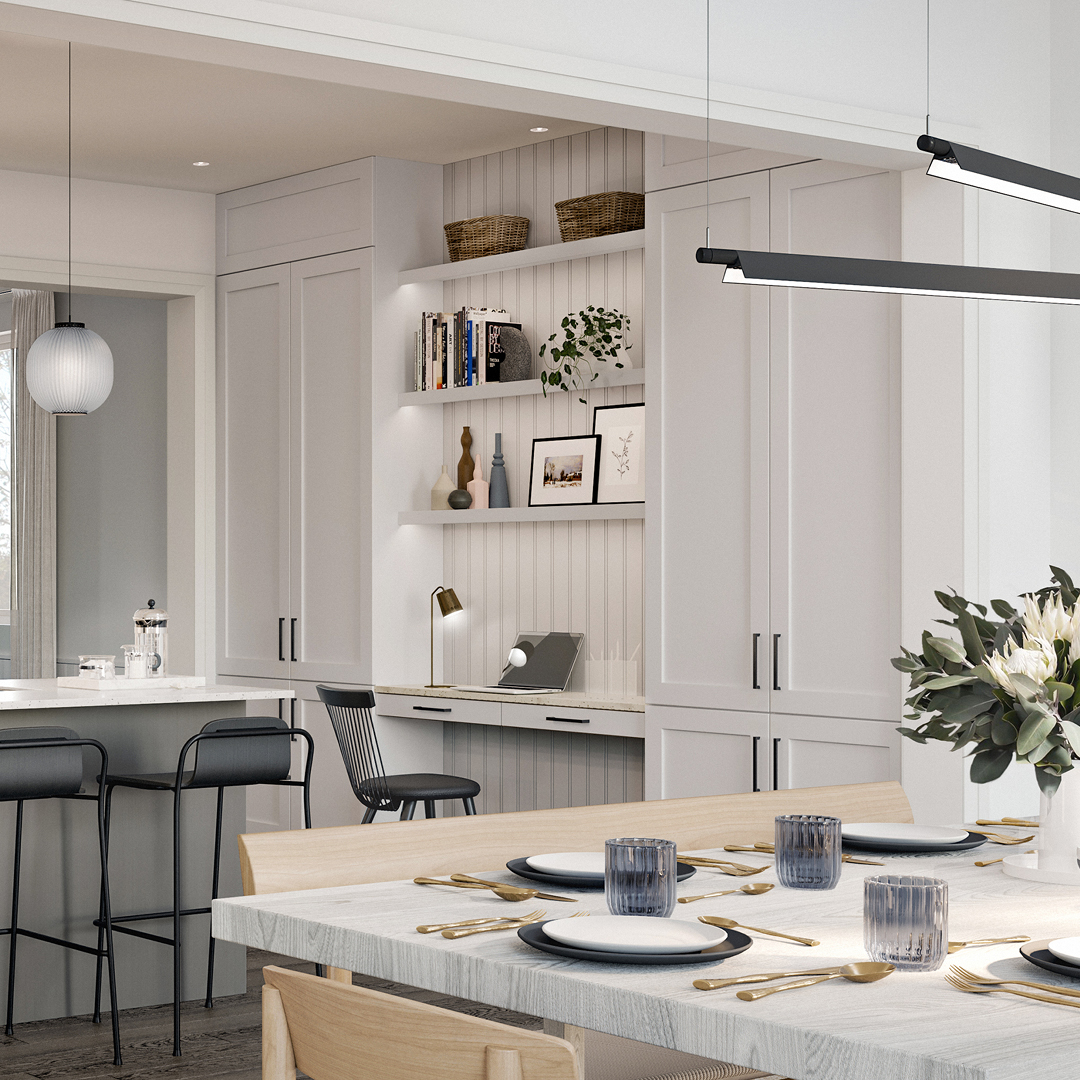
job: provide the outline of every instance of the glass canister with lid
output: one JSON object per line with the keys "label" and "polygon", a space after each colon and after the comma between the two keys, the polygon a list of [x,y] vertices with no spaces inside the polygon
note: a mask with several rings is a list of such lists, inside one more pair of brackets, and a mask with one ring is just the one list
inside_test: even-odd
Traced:
{"label": "glass canister with lid", "polygon": [[168,662],[167,639],[167,612],[156,607],[154,599],[150,599],[146,607],[136,611],[133,617],[136,646],[144,645],[146,653],[146,677],[164,677],[167,673]]}

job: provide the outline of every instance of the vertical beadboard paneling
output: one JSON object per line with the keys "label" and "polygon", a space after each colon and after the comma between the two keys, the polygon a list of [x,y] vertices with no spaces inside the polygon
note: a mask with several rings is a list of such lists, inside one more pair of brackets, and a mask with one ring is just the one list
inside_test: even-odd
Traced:
{"label": "vertical beadboard paneling", "polygon": [[[456,588],[466,612],[444,627],[444,675],[449,682],[479,684],[497,681],[508,649],[519,631],[565,630],[585,633],[585,649],[572,677],[571,689],[598,694],[635,695],[643,694],[643,521],[610,521],[448,526],[444,530],[444,583]],[[444,207],[447,221],[498,213],[518,213],[530,217],[529,247],[559,241],[555,201],[608,190],[643,190],[643,135],[618,129],[597,130],[445,166]],[[504,306],[527,334],[535,352],[568,313],[592,304],[618,308],[631,318],[626,366],[642,366],[644,270],[643,251],[633,251],[457,280],[444,284],[445,311],[467,306]],[[471,427],[473,456],[481,456],[485,478],[489,473],[496,431],[502,434],[512,506],[527,506],[533,438],[590,433],[593,406],[643,401],[643,386],[585,392],[586,406],[576,393],[460,402],[443,406],[444,461],[455,478],[463,425]],[[526,782],[517,776],[513,784],[537,805],[569,805],[572,789],[597,787],[553,760],[550,750],[529,757],[538,764]],[[490,736],[460,734],[448,737],[461,768],[478,765],[469,755],[490,746]],[[632,776],[618,790],[640,790],[640,768],[620,757],[617,773]],[[583,760],[610,752],[580,750]]]}
{"label": "vertical beadboard paneling", "polygon": [[[643,796],[643,742],[639,739],[447,723],[444,727],[444,769],[449,775],[468,776],[483,785],[475,804],[479,813],[492,813],[642,800]],[[464,814],[460,803],[446,804],[446,813]]]}

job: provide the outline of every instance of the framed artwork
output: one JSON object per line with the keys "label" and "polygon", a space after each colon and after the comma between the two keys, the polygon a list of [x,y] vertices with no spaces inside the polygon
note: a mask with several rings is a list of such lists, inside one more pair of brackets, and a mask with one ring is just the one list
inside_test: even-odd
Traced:
{"label": "framed artwork", "polygon": [[595,503],[600,439],[598,435],[585,435],[534,439],[533,444],[529,496],[529,506],[557,506],[591,504]]}
{"label": "framed artwork", "polygon": [[642,402],[622,405],[596,406],[593,417],[593,433],[601,438],[600,461],[596,502],[601,503],[645,502],[645,475],[644,464],[645,434],[645,406]]}

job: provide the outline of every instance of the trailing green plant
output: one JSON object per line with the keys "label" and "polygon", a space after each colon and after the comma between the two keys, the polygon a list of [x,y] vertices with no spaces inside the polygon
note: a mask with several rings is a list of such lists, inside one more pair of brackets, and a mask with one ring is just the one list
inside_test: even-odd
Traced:
{"label": "trailing green plant", "polygon": [[904,716],[911,721],[929,717],[916,728],[899,727],[902,735],[924,744],[930,739],[953,743],[953,750],[972,745],[970,775],[974,783],[986,783],[1001,776],[1013,759],[1033,765],[1042,792],[1053,794],[1063,773],[1071,770],[1080,751],[1080,614],[1077,588],[1065,570],[1051,566],[1052,584],[1024,597],[1022,613],[1002,599],[990,602],[997,619],[989,618],[986,606],[970,602],[956,593],[935,592],[936,599],[953,618],[935,620],[958,631],[960,639],[923,632],[921,654],[906,649],[891,663],[910,677],[911,696],[905,700],[913,712]]}
{"label": "trailing green plant", "polygon": [[613,360],[615,368],[623,368],[623,364],[616,359],[620,348],[628,351],[632,346],[623,344],[624,332],[629,333],[630,319],[617,310],[591,306],[563,318],[561,324],[563,339],[561,345],[552,345],[560,335],[556,331],[539,350],[539,357],[549,356],[549,370],[542,371],[540,377],[545,398],[549,388],[558,388],[567,392],[584,390],[600,375],[593,365]]}

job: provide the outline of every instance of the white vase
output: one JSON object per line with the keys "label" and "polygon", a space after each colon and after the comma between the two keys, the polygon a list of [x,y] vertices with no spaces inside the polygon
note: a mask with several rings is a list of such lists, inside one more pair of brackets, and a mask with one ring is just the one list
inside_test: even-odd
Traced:
{"label": "white vase", "polygon": [[1059,787],[1052,796],[1041,795],[1037,866],[1040,871],[1080,876],[1077,860],[1077,850],[1080,846],[1080,767],[1075,767],[1062,775]]}

